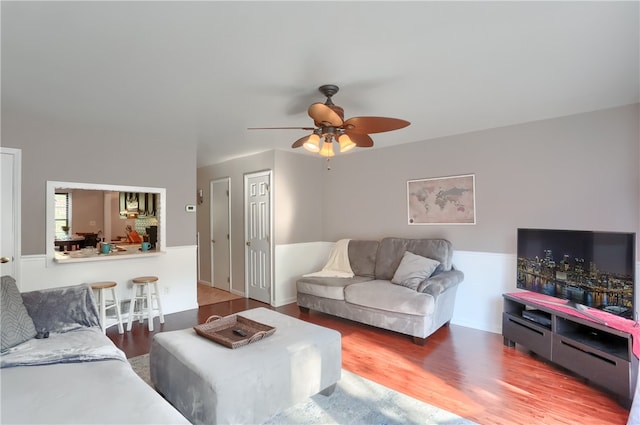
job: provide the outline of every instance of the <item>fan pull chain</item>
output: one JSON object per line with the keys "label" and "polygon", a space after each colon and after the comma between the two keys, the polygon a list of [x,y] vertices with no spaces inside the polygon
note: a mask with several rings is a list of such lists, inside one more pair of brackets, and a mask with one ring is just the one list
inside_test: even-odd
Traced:
{"label": "fan pull chain", "polygon": [[330,159],[328,156],[326,160],[327,164],[327,170],[330,171],[331,169],[330,163]]}

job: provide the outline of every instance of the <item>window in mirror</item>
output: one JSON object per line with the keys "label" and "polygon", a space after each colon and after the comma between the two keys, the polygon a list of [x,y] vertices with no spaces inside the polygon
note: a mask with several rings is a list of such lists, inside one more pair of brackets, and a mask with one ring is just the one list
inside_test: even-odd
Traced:
{"label": "window in mirror", "polygon": [[58,239],[68,236],[68,232],[70,231],[71,193],[55,193],[55,234]]}
{"label": "window in mirror", "polygon": [[165,208],[165,189],[159,188],[90,184],[49,181],[47,185],[47,256],[58,261],[74,260],[78,261],[99,260],[127,255],[150,254],[165,251],[165,218],[163,213]]}

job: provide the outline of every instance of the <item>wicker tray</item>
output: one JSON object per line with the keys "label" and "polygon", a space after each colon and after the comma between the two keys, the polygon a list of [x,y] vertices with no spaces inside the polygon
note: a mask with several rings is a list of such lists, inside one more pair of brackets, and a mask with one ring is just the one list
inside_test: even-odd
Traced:
{"label": "wicker tray", "polygon": [[[224,317],[214,315],[209,317],[204,324],[193,327],[197,334],[229,348],[235,349],[260,340],[273,334],[276,330],[276,328],[237,315],[233,315]],[[238,331],[246,334],[245,336],[237,334],[233,331]]]}

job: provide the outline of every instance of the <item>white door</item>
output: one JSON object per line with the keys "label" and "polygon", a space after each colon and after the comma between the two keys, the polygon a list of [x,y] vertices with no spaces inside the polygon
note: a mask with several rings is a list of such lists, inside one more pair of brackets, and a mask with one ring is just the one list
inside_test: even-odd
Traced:
{"label": "white door", "polygon": [[212,286],[228,291],[230,291],[231,282],[230,227],[230,178],[224,178],[217,180],[211,181],[210,185],[211,237],[211,266]]}
{"label": "white door", "polygon": [[19,287],[20,285],[20,266],[19,262],[21,246],[20,241],[20,216],[21,200],[20,196],[21,190],[21,150],[15,149],[0,147],[1,160],[0,165],[1,182],[0,195],[1,200],[0,215],[0,220],[1,224],[0,229],[0,275],[12,275],[16,280]]}
{"label": "white door", "polygon": [[271,257],[271,171],[266,171],[245,175],[245,234],[246,238],[245,257],[245,287],[249,298],[271,304]]}

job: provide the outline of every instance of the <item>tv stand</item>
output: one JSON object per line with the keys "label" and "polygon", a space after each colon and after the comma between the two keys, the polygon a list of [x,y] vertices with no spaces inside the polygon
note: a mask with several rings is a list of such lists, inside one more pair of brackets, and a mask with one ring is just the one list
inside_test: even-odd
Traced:
{"label": "tv stand", "polygon": [[[620,403],[627,407],[631,404],[635,390],[638,368],[638,359],[632,352],[632,334],[609,327],[600,318],[596,323],[561,311],[553,305],[568,307],[563,303],[534,299],[529,300],[503,293],[504,305],[502,327],[504,345],[511,347],[519,344],[543,358],[557,365],[569,370],[617,396]],[[526,318],[530,314],[522,313],[528,310],[535,310],[536,315],[548,318],[547,325]],[[576,309],[580,314],[591,318],[589,313],[585,311],[586,307],[581,306]]]}
{"label": "tv stand", "polygon": [[[565,303],[556,302],[548,300],[536,299],[534,300],[530,300],[531,303],[540,303],[548,305],[552,305],[567,308],[569,308],[590,319],[605,326],[608,326],[606,321],[591,314],[587,311],[589,307],[577,303],[573,301],[568,301]],[[528,301],[524,298],[519,298],[524,301]]]}

